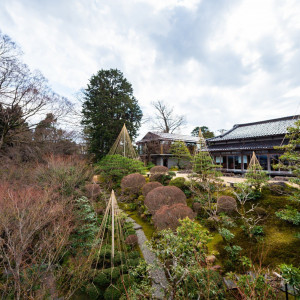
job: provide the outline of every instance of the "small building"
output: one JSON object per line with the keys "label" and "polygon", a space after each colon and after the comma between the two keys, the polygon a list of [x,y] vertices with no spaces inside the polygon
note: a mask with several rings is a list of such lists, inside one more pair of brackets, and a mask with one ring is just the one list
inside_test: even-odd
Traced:
{"label": "small building", "polygon": [[177,160],[172,157],[171,150],[171,144],[175,141],[184,141],[191,154],[193,154],[196,148],[199,138],[191,136],[168,133],[156,132],[148,132],[141,140],[136,143],[138,147],[138,152],[143,162],[147,163],[151,162],[157,165],[161,165],[170,168],[173,166],[177,165]]}
{"label": "small building", "polygon": [[254,151],[263,169],[267,171],[271,175],[289,175],[290,173],[284,170],[274,170],[273,165],[278,163],[278,158],[282,155],[282,151],[274,149],[275,146],[285,145],[289,143],[285,137],[288,127],[294,126],[295,121],[300,117],[299,115],[250,123],[234,125],[232,129],[219,136],[207,140],[208,149],[213,157],[216,163],[222,165],[222,171],[233,173],[244,173],[247,169],[253,150]]}

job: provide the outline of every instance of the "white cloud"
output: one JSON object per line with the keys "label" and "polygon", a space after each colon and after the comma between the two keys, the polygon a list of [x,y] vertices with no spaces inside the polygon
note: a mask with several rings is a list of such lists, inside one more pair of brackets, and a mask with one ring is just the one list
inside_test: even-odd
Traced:
{"label": "white cloud", "polygon": [[[151,0],[111,1],[76,1],[2,0],[0,4],[0,30],[9,35],[21,46],[25,54],[24,59],[31,67],[40,69],[56,91],[71,98],[78,90],[86,85],[90,76],[100,69],[119,68],[133,85],[135,95],[142,107],[145,114],[153,114],[150,102],[159,99],[164,100],[174,107],[176,113],[186,115],[189,124],[181,131],[188,134],[196,126],[206,125],[213,130],[223,128],[230,129],[233,124],[279,117],[294,114],[299,100],[300,72],[297,67],[300,61],[300,17],[300,1],[266,0],[221,1],[207,0],[177,0],[155,1]],[[143,125],[141,135],[149,129],[149,125]]]}

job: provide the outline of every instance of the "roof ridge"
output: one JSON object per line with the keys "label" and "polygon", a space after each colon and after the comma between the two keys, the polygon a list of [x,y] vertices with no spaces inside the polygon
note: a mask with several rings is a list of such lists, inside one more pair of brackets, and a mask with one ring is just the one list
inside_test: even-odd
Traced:
{"label": "roof ridge", "polygon": [[260,121],[258,121],[247,123],[235,124],[231,130],[241,126],[245,126],[258,124],[262,124],[274,121],[278,121],[289,120],[295,118],[295,120],[299,118],[300,118],[300,115],[293,115],[291,116],[284,117],[272,119]]}

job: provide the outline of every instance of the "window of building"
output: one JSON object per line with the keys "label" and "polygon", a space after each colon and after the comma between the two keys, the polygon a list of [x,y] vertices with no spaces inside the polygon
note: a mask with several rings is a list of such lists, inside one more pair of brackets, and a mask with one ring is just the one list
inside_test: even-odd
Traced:
{"label": "window of building", "polygon": [[258,155],[257,157],[261,166],[263,169],[264,170],[268,170],[268,162],[267,155]]}
{"label": "window of building", "polygon": [[234,168],[237,169],[241,169],[241,156],[234,156]]}
{"label": "window of building", "polygon": [[234,169],[234,156],[228,156],[228,169]]}

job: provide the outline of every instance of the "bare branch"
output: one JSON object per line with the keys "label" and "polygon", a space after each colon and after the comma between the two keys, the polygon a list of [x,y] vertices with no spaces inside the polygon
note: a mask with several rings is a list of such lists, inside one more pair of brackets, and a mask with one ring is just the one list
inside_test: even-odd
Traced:
{"label": "bare branch", "polygon": [[167,107],[167,106],[163,101],[159,100],[155,102],[151,102],[156,111],[155,118],[152,120],[154,124],[153,129],[154,129],[167,133],[172,133],[177,129],[182,126],[186,124],[186,120],[184,116],[182,115],[175,115],[173,111],[173,107]]}

